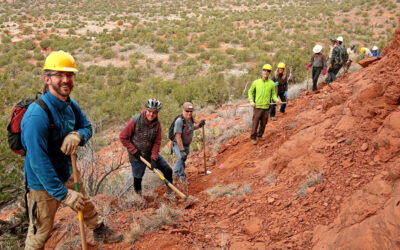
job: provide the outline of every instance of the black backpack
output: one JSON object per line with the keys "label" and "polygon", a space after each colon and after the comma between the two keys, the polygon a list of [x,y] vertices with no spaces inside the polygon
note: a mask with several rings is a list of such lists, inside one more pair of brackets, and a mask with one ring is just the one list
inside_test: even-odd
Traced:
{"label": "black backpack", "polygon": [[339,53],[338,64],[343,65],[346,63],[347,63],[348,59],[349,59],[349,55],[348,55],[346,47],[343,45],[342,44],[339,48]]}
{"label": "black backpack", "polygon": [[[183,123],[183,127],[187,128],[186,127],[186,121],[182,114],[181,114],[177,116],[176,116],[170,126],[169,130],[169,134],[168,136],[171,141],[173,141],[175,139],[174,128],[176,120],[180,117],[181,119],[182,117]],[[191,122],[195,123],[194,122],[194,121],[192,117],[191,118]]]}

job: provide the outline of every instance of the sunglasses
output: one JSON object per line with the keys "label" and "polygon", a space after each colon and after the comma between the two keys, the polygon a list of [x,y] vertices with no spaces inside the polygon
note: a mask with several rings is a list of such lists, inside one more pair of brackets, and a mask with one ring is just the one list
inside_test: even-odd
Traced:
{"label": "sunglasses", "polygon": [[265,69],[263,69],[264,73],[266,71],[267,72],[271,72],[271,70]]}
{"label": "sunglasses", "polygon": [[193,113],[193,110],[185,110],[185,112],[189,113]]}

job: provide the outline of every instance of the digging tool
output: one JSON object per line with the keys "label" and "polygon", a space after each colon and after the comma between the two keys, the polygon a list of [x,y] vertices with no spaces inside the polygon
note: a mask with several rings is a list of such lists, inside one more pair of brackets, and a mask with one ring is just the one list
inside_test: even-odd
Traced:
{"label": "digging tool", "polygon": [[203,144],[204,160],[204,173],[206,176],[209,171],[207,171],[206,160],[205,142],[205,128],[203,127],[205,127],[203,124],[202,129],[202,138]]}
{"label": "digging tool", "polygon": [[[264,104],[256,104],[256,106],[260,106],[271,105],[276,105],[285,104],[288,102],[282,102],[278,104],[274,103]],[[239,107],[251,107],[251,105],[249,104],[246,104],[242,105],[237,106]]]}
{"label": "digging tool", "polygon": [[306,90],[308,90],[309,78],[309,70],[307,70],[307,77]]}
{"label": "digging tool", "polygon": [[[148,168],[158,175],[161,180],[177,194],[184,200],[182,201],[190,201],[194,202],[198,200],[193,198],[190,199],[183,193],[179,190],[171,183],[166,179],[160,170],[151,168],[151,164],[144,158],[141,156],[140,155],[140,160],[144,163],[145,163]],[[187,205],[190,206],[191,204]]]}
{"label": "digging tool", "polygon": [[[83,211],[79,210],[78,212],[78,216],[80,229],[81,240],[82,248],[83,250],[87,250],[88,249],[87,246],[85,234],[84,222],[83,217]],[[73,173],[74,183],[75,191],[80,192],[79,185],[79,183],[78,172],[76,164],[76,157],[75,153],[72,153],[71,156],[72,167]]]}

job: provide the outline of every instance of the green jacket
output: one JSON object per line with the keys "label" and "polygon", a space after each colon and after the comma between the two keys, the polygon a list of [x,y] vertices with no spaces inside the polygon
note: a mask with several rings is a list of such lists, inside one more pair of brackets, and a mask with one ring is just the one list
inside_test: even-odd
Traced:
{"label": "green jacket", "polygon": [[[248,100],[250,101],[254,101],[256,105],[256,108],[268,109],[270,103],[271,97],[275,103],[277,101],[276,88],[274,83],[271,79],[267,79],[265,82],[262,78],[255,80],[248,91]],[[257,105],[259,104],[266,104],[264,105]],[[254,95],[255,93],[255,97],[254,99]]]}

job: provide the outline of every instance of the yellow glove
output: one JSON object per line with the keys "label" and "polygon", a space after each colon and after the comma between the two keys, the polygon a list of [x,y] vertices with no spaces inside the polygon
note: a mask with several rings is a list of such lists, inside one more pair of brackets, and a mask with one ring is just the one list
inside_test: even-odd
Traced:
{"label": "yellow glove", "polygon": [[250,106],[255,107],[256,106],[254,101],[250,101]]}
{"label": "yellow glove", "polygon": [[71,131],[64,139],[61,148],[61,150],[64,154],[69,155],[70,155],[76,152],[77,147],[78,147],[81,140],[80,134],[78,132],[74,131]]}
{"label": "yellow glove", "polygon": [[85,208],[86,202],[89,199],[87,198],[86,198],[80,193],[70,189],[68,189],[68,192],[65,198],[61,201],[62,203],[67,205],[72,208],[72,209],[77,211],[82,210]]}

